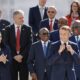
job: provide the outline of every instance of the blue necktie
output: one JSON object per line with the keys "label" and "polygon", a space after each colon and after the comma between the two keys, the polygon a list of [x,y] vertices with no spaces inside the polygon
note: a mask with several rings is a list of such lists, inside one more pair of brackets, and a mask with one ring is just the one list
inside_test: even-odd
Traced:
{"label": "blue necktie", "polygon": [[47,47],[45,42],[44,43],[43,50],[44,52],[45,57],[46,55]]}

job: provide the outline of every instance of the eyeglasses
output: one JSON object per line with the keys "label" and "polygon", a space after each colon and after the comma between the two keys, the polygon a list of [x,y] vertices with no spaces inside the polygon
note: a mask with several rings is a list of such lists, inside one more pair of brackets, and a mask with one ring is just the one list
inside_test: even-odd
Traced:
{"label": "eyeglasses", "polygon": [[48,11],[48,13],[56,13],[53,11]]}
{"label": "eyeglasses", "polygon": [[72,5],[72,7],[79,7],[76,5]]}

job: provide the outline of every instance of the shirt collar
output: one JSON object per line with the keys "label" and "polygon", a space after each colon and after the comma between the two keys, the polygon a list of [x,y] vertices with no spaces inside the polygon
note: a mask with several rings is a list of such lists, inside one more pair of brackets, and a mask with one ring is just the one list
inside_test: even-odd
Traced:
{"label": "shirt collar", "polygon": [[51,19],[49,17],[49,22],[52,20],[53,23],[55,20],[55,18]]}
{"label": "shirt collar", "polygon": [[[46,46],[48,45],[49,40],[45,42]],[[44,44],[44,42],[45,41],[41,40],[41,43]]]}
{"label": "shirt collar", "polygon": [[[64,43],[61,39],[61,44],[64,44],[65,42]],[[67,40],[66,45],[68,45],[69,41],[68,42]]]}
{"label": "shirt collar", "polygon": [[41,7],[43,6],[37,5],[40,7],[38,8],[42,8],[45,9],[45,6]]}
{"label": "shirt collar", "polygon": [[15,25],[15,29],[16,27],[17,29],[18,25],[21,30],[21,25],[13,24]]}

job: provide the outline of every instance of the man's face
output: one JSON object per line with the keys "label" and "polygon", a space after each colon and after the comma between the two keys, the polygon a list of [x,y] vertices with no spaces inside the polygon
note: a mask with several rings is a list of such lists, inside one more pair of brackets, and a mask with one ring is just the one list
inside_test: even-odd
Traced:
{"label": "man's face", "polygon": [[39,0],[39,4],[40,6],[44,6],[45,5],[47,0]]}
{"label": "man's face", "polygon": [[47,14],[50,19],[53,19],[54,18],[56,14],[56,10],[55,9],[50,7],[51,8],[48,8]]}
{"label": "man's face", "polygon": [[59,32],[60,36],[60,40],[64,42],[67,42],[69,39],[70,34],[68,30],[60,29]]}
{"label": "man's face", "polygon": [[18,14],[13,17],[14,21],[17,25],[22,25],[24,22],[24,16],[22,14]]}
{"label": "man's face", "polygon": [[49,33],[46,31],[42,31],[44,32],[41,32],[39,36],[41,37],[39,38],[45,42],[49,39]]}

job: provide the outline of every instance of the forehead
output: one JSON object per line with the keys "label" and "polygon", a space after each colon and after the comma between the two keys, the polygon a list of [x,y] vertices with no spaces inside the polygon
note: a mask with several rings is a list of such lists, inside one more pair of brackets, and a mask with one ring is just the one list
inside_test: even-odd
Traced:
{"label": "forehead", "polygon": [[65,34],[63,33],[68,34],[69,34],[69,31],[64,29],[60,29],[59,33],[60,32],[61,34]]}
{"label": "forehead", "polygon": [[48,31],[44,29],[45,30],[41,30],[40,33],[48,33]]}
{"label": "forehead", "polygon": [[20,13],[15,15],[14,16],[14,17],[19,18],[24,16],[24,15]]}
{"label": "forehead", "polygon": [[48,10],[49,11],[55,11],[57,10],[53,7],[49,7]]}
{"label": "forehead", "polygon": [[47,1],[45,0],[38,0],[41,1]]}
{"label": "forehead", "polygon": [[77,5],[76,1],[75,3],[74,1],[72,4],[73,7],[73,5]]}

